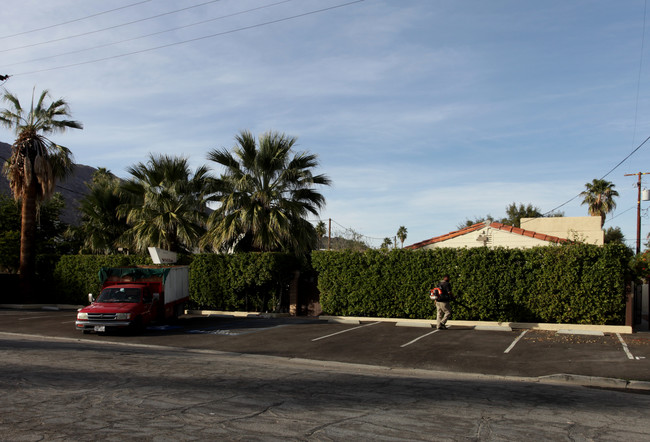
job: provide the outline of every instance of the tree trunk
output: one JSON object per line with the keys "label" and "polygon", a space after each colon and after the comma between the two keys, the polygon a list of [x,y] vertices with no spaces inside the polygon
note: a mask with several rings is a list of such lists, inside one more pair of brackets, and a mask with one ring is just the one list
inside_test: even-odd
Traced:
{"label": "tree trunk", "polygon": [[34,251],[35,247],[36,223],[36,207],[37,183],[35,179],[32,179],[30,184],[28,184],[22,197],[21,226],[21,236],[19,276],[21,296],[24,302],[33,302],[35,297],[34,289],[35,269],[35,255]]}

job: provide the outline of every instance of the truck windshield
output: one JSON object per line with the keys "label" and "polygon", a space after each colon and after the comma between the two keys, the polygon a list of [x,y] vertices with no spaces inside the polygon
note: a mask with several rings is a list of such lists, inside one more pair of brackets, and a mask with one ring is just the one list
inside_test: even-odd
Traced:
{"label": "truck windshield", "polygon": [[110,287],[103,289],[97,301],[97,302],[102,303],[136,303],[140,302],[141,292],[140,288],[120,288]]}

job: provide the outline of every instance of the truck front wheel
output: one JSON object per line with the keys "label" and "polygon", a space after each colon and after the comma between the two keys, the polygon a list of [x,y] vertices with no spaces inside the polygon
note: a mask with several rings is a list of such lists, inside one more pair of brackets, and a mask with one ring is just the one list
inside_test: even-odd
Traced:
{"label": "truck front wheel", "polygon": [[143,322],[142,317],[138,316],[138,317],[134,319],[131,323],[129,327],[130,332],[135,334],[139,334],[143,333],[144,329],[144,325]]}

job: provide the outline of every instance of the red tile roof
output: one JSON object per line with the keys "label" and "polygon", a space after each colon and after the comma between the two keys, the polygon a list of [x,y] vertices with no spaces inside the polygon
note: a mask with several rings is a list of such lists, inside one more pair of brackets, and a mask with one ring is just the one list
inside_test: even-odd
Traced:
{"label": "red tile roof", "polygon": [[465,228],[413,244],[409,246],[405,247],[405,249],[416,250],[432,244],[444,241],[473,232],[480,229],[487,227],[504,231],[545,241],[557,243],[562,242],[567,242],[568,239],[545,234],[523,229],[498,222],[491,222],[487,221],[478,223]]}

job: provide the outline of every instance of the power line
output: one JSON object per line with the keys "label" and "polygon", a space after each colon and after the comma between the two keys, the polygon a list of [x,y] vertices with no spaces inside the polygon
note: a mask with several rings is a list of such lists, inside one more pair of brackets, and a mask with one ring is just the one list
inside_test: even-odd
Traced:
{"label": "power line", "polygon": [[56,24],[30,30],[10,35],[0,37],[0,40],[18,36],[49,29],[81,21],[120,10],[126,9],[140,4],[148,2],[152,0],[144,0],[142,1],[105,11],[104,11],[79,18]]}
{"label": "power line", "polygon": [[636,148],[613,168],[602,177],[600,178],[603,179],[610,174],[621,165],[635,153],[647,142],[650,140],[650,136],[649,136]]}
{"label": "power line", "polygon": [[[332,219],[331,221],[343,229],[347,231],[356,232],[354,229],[347,227],[344,226]],[[374,240],[378,240],[380,241],[384,239],[385,238],[380,238],[372,237],[365,235],[359,233],[358,235],[362,237]]]}
{"label": "power line", "polygon": [[185,40],[149,48],[131,52],[76,63],[49,68],[13,74],[12,76],[26,75],[73,67],[100,62],[138,54],[198,41],[252,29],[279,23],[340,8],[363,2],[364,0],[353,1],[321,9],[309,11],[304,13],[260,23],[231,30]]}
{"label": "power line", "polygon": [[623,211],[618,213],[605,221],[605,223],[606,223],[630,211],[631,210],[635,209],[635,206],[631,206],[631,207]]}
{"label": "power line", "polygon": [[117,41],[96,46],[58,54],[38,58],[10,64],[3,65],[5,68],[18,65],[55,58],[62,56],[85,52],[103,48],[133,41],[153,36],[171,32],[215,21],[240,15],[290,2],[296,0],[284,0],[278,2],[237,12],[196,22],[181,26],[139,36]]}
{"label": "power line", "polygon": [[[610,174],[620,166],[626,161],[634,154],[644,145],[650,140],[650,136],[649,136],[638,146],[628,155],[615,166],[608,172],[600,178],[602,180]],[[543,214],[542,216],[546,216],[552,213],[574,200],[580,196],[580,194],[576,195],[567,201],[551,210]]]}
{"label": "power line", "polygon": [[211,0],[206,2],[199,4],[179,9],[167,12],[144,18],[96,30],[74,35],[59,38],[37,43],[1,50],[0,53],[13,51],[42,45],[66,40],[101,32],[111,30],[154,19],[199,7],[212,3],[218,2],[222,0]]}

